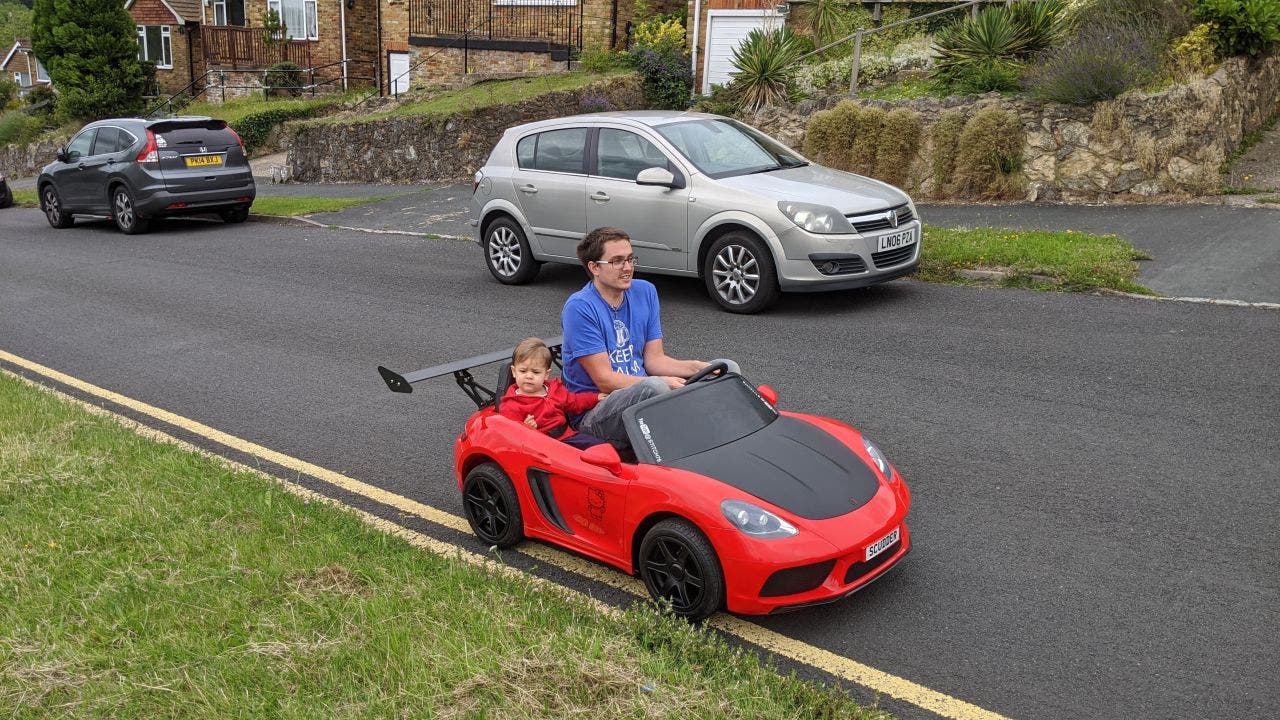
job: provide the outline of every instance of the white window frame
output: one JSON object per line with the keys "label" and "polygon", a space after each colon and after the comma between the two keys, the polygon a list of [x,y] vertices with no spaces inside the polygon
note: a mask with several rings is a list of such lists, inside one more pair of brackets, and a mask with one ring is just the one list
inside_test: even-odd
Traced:
{"label": "white window frame", "polygon": [[38,59],[35,60],[36,66],[36,81],[46,83],[50,82],[50,79],[46,69]]}
{"label": "white window frame", "polygon": [[[29,81],[30,77],[28,73],[20,72],[13,72],[15,82],[18,84],[19,88],[24,88],[29,87],[32,85]],[[23,81],[25,77],[26,81]]]}
{"label": "white window frame", "polygon": [[214,20],[213,24],[216,26],[222,26],[227,25],[227,9],[226,0],[214,0],[212,4]]}
{"label": "white window frame", "polygon": [[[145,61],[150,60],[155,62],[157,69],[173,69],[172,53],[171,29],[169,25],[151,26],[137,25],[136,29],[139,45],[139,60]],[[148,27],[160,27],[160,47],[154,50],[160,57],[156,58],[152,57],[152,52],[147,39],[147,31]]]}
{"label": "white window frame", "polygon": [[[318,0],[268,0],[267,6],[268,11],[275,10],[285,26],[286,36],[291,39],[319,40],[318,27]],[[305,26],[303,35],[296,34],[295,29],[289,26],[285,19],[284,3],[294,4],[301,3],[303,20]]]}

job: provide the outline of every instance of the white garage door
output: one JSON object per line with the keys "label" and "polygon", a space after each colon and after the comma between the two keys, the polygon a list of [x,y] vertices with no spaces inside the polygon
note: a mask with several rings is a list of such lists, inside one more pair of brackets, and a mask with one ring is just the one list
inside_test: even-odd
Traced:
{"label": "white garage door", "polygon": [[771,10],[708,10],[707,35],[703,75],[702,94],[708,93],[712,84],[728,84],[734,71],[732,60],[734,52],[753,29],[773,29],[782,26],[783,19]]}

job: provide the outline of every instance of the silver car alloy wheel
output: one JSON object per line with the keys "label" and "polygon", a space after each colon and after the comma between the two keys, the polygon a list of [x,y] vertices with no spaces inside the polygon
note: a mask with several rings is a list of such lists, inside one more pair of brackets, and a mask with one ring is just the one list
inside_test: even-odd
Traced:
{"label": "silver car alloy wheel", "polygon": [[522,259],[522,251],[519,239],[513,231],[507,227],[499,226],[492,231],[489,236],[489,258],[492,265],[501,275],[508,277],[513,276],[521,266]]}
{"label": "silver car alloy wheel", "polygon": [[47,187],[44,192],[45,210],[47,216],[51,224],[57,224],[61,219],[61,214],[60,201],[59,197],[52,187]]}
{"label": "silver car alloy wheel", "polygon": [[129,228],[133,226],[135,221],[134,211],[128,193],[123,190],[117,190],[114,197],[114,211],[117,221],[122,228]]}
{"label": "silver car alloy wheel", "polygon": [[716,291],[724,300],[735,305],[748,303],[756,294],[760,286],[759,264],[757,259],[748,248],[741,245],[731,244],[721,249],[714,258],[712,270]]}

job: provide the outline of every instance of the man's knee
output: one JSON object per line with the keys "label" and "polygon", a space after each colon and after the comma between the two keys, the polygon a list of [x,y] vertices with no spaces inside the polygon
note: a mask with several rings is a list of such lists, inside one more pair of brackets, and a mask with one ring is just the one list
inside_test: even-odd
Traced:
{"label": "man's knee", "polygon": [[639,389],[636,390],[636,402],[638,402],[670,391],[671,389],[661,377],[649,376],[635,386]]}

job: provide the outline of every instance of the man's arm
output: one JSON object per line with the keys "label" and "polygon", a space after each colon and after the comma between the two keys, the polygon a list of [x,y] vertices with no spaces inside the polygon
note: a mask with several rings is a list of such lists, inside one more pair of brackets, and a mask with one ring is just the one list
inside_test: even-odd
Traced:
{"label": "man's arm", "polygon": [[608,393],[624,388],[642,381],[644,378],[616,372],[612,369],[607,353],[603,352],[579,357],[577,361],[590,377],[601,392]]}
{"label": "man's arm", "polygon": [[645,371],[651,375],[664,377],[672,389],[684,385],[684,379],[692,375],[709,364],[699,360],[680,360],[669,357],[665,352],[662,338],[657,338],[647,342],[644,347],[643,354]]}

